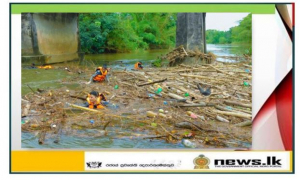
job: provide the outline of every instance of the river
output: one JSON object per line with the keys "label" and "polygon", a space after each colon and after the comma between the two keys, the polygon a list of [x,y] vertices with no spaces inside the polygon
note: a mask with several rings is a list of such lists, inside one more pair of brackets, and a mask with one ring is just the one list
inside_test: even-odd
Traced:
{"label": "river", "polygon": [[[105,137],[99,138],[75,137],[62,134],[60,143],[58,144],[53,143],[52,137],[46,138],[45,144],[41,145],[38,144],[37,136],[32,133],[22,132],[22,148],[147,148],[151,149],[154,148],[158,149],[173,148],[185,148],[180,142],[175,144],[167,143],[163,140],[153,140],[149,143],[150,140],[144,140],[140,138],[131,139],[127,138],[116,138],[115,129],[116,128],[108,127],[109,135]],[[161,54],[165,54],[170,50],[152,50],[150,51],[143,51],[132,53],[101,54],[97,55],[86,55],[83,63],[87,64],[80,64],[83,66],[90,66],[92,69],[99,65],[105,64],[115,69],[129,69],[133,68],[133,64],[138,61],[142,61],[145,67],[150,66]],[[60,83],[60,80],[66,78],[71,78],[71,75],[66,71],[62,71],[54,68],[50,70],[38,69],[30,69],[22,68],[22,96],[30,92],[29,86],[33,89],[54,89],[66,86],[70,89],[78,87],[78,84],[70,84],[66,85]],[[244,51],[243,47],[232,45],[219,45],[207,44],[207,51],[212,52],[218,56],[235,56],[236,54],[240,54]],[[234,59],[230,59],[218,58],[217,61],[228,62],[234,62]],[[236,143],[240,143],[240,147],[250,147],[250,144],[241,142],[233,142]],[[67,67],[70,63],[53,65],[55,66],[62,67]],[[89,133],[94,130],[82,130],[82,133]]]}

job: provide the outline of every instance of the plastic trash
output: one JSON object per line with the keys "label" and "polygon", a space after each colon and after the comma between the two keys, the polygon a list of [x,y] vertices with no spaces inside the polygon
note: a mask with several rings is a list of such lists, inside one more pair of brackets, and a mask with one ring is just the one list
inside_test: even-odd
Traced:
{"label": "plastic trash", "polygon": [[249,69],[245,69],[245,72],[250,73],[250,70]]}
{"label": "plastic trash", "polygon": [[67,92],[69,92],[68,88],[66,91]]}
{"label": "plastic trash", "polygon": [[155,123],[151,123],[151,126],[156,127],[157,127],[157,124]]}
{"label": "plastic trash", "polygon": [[161,113],[164,113],[164,110],[163,109],[159,109],[160,114]]}
{"label": "plastic trash", "polygon": [[189,93],[187,92],[183,95],[186,97],[190,96],[189,95]]}
{"label": "plastic trash", "polygon": [[195,148],[196,146],[194,143],[186,139],[182,139],[182,141],[181,141],[184,146],[190,148]]}
{"label": "plastic trash", "polygon": [[197,114],[196,116],[193,112],[190,116],[191,118],[196,119],[197,118]]}
{"label": "plastic trash", "polygon": [[115,84],[114,89],[118,89],[119,87],[120,86],[116,85]]}
{"label": "plastic trash", "polygon": [[21,120],[21,124],[25,124],[25,120]]}
{"label": "plastic trash", "polygon": [[56,125],[54,124],[53,123],[52,128],[56,128]]}
{"label": "plastic trash", "polygon": [[166,101],[163,102],[165,106],[166,105],[169,103]]}
{"label": "plastic trash", "polygon": [[107,101],[101,101],[101,104],[105,106],[109,105],[109,102]]}
{"label": "plastic trash", "polygon": [[156,95],[162,97],[162,94],[160,93],[156,93]]}
{"label": "plastic trash", "polygon": [[158,94],[162,92],[162,88],[160,87],[158,88],[157,89],[156,94]]}
{"label": "plastic trash", "polygon": [[226,109],[231,110],[232,110],[232,107],[228,106],[226,106]]}
{"label": "plastic trash", "polygon": [[154,94],[150,94],[149,92],[148,97],[150,97],[151,98],[155,96]]}
{"label": "plastic trash", "polygon": [[88,121],[92,124],[94,124],[94,120],[92,120]]}
{"label": "plastic trash", "polygon": [[243,82],[244,86],[249,86],[249,83],[245,81]]}
{"label": "plastic trash", "polygon": [[107,106],[107,108],[114,110],[120,109],[119,108],[119,106],[118,105],[109,103],[110,104],[105,105]]}
{"label": "plastic trash", "polygon": [[196,135],[194,133],[190,132],[185,132],[184,135],[185,138],[189,138],[189,139],[194,137]]}

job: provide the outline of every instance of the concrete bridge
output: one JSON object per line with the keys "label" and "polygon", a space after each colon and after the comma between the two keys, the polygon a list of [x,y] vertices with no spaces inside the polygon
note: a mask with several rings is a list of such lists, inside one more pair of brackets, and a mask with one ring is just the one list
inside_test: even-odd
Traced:
{"label": "concrete bridge", "polygon": [[[78,13],[26,13],[22,15],[22,62],[31,62],[36,61],[37,64],[48,64],[76,60],[83,58],[83,54],[80,51],[80,42],[78,24]],[[205,13],[177,13],[176,46],[183,45],[188,50],[193,50],[197,49],[203,52],[206,52],[205,30]]]}
{"label": "concrete bridge", "polygon": [[22,62],[29,60],[29,62],[36,61],[37,64],[46,64],[77,60],[80,58],[80,46],[78,24],[78,14],[74,13],[27,13],[22,15]]}

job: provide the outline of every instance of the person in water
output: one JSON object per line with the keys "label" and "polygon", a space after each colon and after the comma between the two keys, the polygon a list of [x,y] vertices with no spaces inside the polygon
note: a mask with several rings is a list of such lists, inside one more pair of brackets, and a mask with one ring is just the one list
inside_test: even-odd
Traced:
{"label": "person in water", "polygon": [[140,62],[136,62],[138,63],[135,63],[134,67],[136,70],[140,70],[143,69],[142,63]]}
{"label": "person in water", "polygon": [[106,77],[108,73],[109,68],[108,70],[107,65],[103,65],[103,67],[101,67],[101,66],[96,69],[94,74],[91,77],[89,81],[89,82],[86,83],[89,84],[92,82],[102,82],[106,80]]}
{"label": "person in water", "polygon": [[99,93],[95,91],[91,91],[88,95],[86,101],[87,99],[87,103],[86,106],[92,109],[101,109],[106,108],[102,104],[106,102],[106,99],[104,95],[103,94],[99,94]]}

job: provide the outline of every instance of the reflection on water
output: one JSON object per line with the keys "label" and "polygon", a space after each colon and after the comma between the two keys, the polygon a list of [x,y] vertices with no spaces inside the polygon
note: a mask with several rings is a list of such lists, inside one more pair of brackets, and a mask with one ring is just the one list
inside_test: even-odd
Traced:
{"label": "reflection on water", "polygon": [[124,69],[124,68],[128,69],[128,70],[133,68],[133,66],[136,62],[141,61],[145,67],[152,65],[150,64],[161,56],[169,52],[169,51],[170,50],[166,49],[159,50],[141,51],[139,51],[131,53],[113,53],[107,54],[85,55],[85,60],[90,61],[96,65],[106,64],[111,67],[115,69]]}
{"label": "reflection on water", "polygon": [[230,58],[223,58],[222,56],[227,56],[232,57],[237,56],[241,56],[246,53],[246,54],[249,53],[251,45],[240,45],[222,44],[207,44],[207,51],[210,52],[211,52],[218,56],[220,56],[222,57],[217,57],[216,61],[227,62],[236,62],[236,59]]}
{"label": "reflection on water", "polygon": [[[155,139],[152,140],[148,139],[144,139],[141,137],[131,137],[125,136],[123,137],[116,133],[116,127],[112,128],[107,128],[108,132],[108,136],[96,137],[92,136],[94,130],[77,130],[77,136],[65,134],[61,134],[59,143],[53,143],[56,137],[50,137],[46,135],[45,141],[43,145],[38,145],[38,138],[35,134],[26,132],[22,132],[22,148],[148,148],[152,149],[157,148],[157,149],[172,148],[186,148],[179,142],[175,144],[167,143],[163,140],[159,140]],[[80,137],[80,134],[85,134],[85,137]],[[86,134],[91,134],[91,137],[87,137]],[[127,130],[128,133],[132,133],[132,131]],[[127,132],[123,130],[123,134]],[[147,134],[142,135],[146,136]]]}

